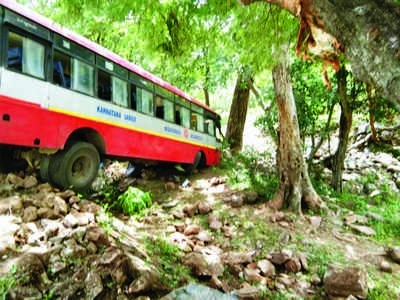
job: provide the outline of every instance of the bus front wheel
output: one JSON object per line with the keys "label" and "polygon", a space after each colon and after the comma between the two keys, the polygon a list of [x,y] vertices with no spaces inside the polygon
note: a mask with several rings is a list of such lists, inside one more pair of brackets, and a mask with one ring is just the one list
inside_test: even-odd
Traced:
{"label": "bus front wheel", "polygon": [[57,185],[63,188],[71,188],[78,192],[82,192],[88,189],[97,176],[98,172],[100,159],[98,151],[92,144],[85,142],[76,142],[69,146],[64,150],[56,154],[52,159],[49,166],[49,179]]}
{"label": "bus front wheel", "polygon": [[184,168],[185,172],[189,175],[197,168],[201,160],[202,156],[201,152],[198,152],[196,155],[196,156],[193,163],[191,164],[186,164]]}

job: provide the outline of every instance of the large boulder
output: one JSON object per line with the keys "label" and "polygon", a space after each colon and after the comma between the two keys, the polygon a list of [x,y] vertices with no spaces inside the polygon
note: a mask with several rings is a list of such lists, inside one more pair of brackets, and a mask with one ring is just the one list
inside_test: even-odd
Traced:
{"label": "large boulder", "polygon": [[211,300],[235,300],[239,299],[235,296],[230,294],[225,294],[219,291],[202,285],[195,284],[191,284],[174,291],[169,294],[161,299],[162,300],[206,300],[204,299]]}
{"label": "large boulder", "polygon": [[339,270],[334,268],[329,268],[325,276],[324,281],[324,285],[326,293],[331,297],[347,297],[351,295],[361,299],[365,299],[368,293],[368,289],[366,277],[366,273],[361,269],[357,267],[349,267],[343,270]]}
{"label": "large boulder", "polygon": [[23,211],[23,204],[22,199],[18,196],[15,196],[7,198],[1,199],[0,200],[0,214],[9,214],[7,213],[17,214]]}

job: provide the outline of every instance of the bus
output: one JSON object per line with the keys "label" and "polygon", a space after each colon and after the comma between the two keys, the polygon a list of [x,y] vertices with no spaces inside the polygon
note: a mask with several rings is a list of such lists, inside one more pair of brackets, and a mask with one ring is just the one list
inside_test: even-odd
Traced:
{"label": "bus", "polygon": [[77,191],[86,190],[97,176],[101,157],[111,156],[136,161],[164,161],[182,164],[189,171],[200,165],[218,165],[220,158],[219,143],[215,133],[221,119],[217,113],[177,88],[97,44],[69,30],[12,0],[0,0],[0,165],[4,166],[13,161],[16,151],[33,166],[39,166],[42,179],[62,188],[72,188]]}

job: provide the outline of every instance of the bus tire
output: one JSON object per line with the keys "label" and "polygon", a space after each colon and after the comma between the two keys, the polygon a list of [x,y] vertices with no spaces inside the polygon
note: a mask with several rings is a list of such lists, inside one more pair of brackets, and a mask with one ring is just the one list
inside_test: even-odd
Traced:
{"label": "bus tire", "polygon": [[192,173],[198,166],[201,160],[202,155],[201,152],[198,152],[195,157],[194,162],[191,164],[186,164],[184,168],[185,171],[187,175],[193,174]]}
{"label": "bus tire", "polygon": [[75,142],[64,150],[56,154],[51,161],[49,170],[50,180],[62,188],[70,188],[78,192],[83,192],[87,190],[95,179],[98,173],[100,160],[99,154],[96,148],[92,144],[85,142]]}
{"label": "bus tire", "polygon": [[41,179],[45,182],[47,182],[50,180],[49,173],[50,156],[47,156],[41,160],[40,163],[40,175]]}

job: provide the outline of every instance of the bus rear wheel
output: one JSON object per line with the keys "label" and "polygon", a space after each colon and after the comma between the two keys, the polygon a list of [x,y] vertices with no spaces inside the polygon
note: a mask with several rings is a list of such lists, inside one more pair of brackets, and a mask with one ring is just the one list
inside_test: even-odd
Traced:
{"label": "bus rear wheel", "polygon": [[51,159],[49,167],[49,177],[50,181],[63,188],[71,188],[79,193],[87,190],[95,179],[98,173],[100,159],[98,151],[92,144],[85,142],[76,142],[64,150],[58,153]]}
{"label": "bus rear wheel", "polygon": [[201,160],[202,156],[201,152],[198,152],[195,157],[194,162],[191,164],[186,164],[184,167],[185,172],[189,175],[198,167]]}

